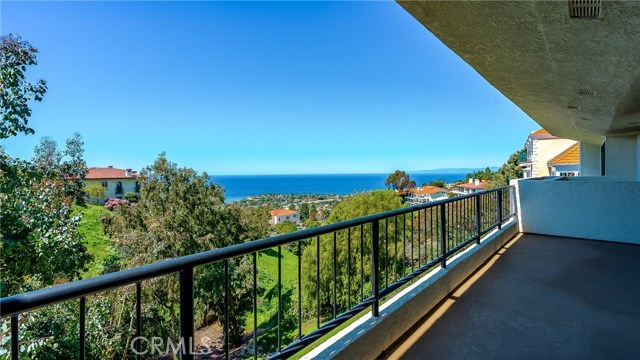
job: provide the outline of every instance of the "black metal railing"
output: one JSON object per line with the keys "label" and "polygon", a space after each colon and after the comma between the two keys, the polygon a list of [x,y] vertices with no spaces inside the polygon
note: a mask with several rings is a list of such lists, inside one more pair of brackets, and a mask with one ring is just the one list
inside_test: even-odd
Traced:
{"label": "black metal railing", "polygon": [[[483,235],[501,226],[515,214],[513,187],[507,186],[448,199],[389,211],[310,229],[190,255],[0,299],[0,318],[11,317],[11,359],[19,359],[19,314],[68,300],[80,299],[79,356],[84,360],[86,298],[96,293],[135,284],[135,336],[143,336],[141,297],[143,281],[178,273],[180,290],[179,297],[180,336],[186,344],[191,344],[195,334],[194,309],[194,268],[207,264],[222,263],[224,267],[224,345],[224,357],[229,358],[229,305],[231,298],[229,279],[229,260],[238,257],[249,256],[252,264],[253,358],[261,356],[258,352],[258,259],[266,250],[277,249],[277,332],[277,348],[269,354],[272,359],[287,358],[298,352],[370,306],[373,316],[378,316],[381,300],[436,266],[446,267],[448,259],[474,243],[479,244]],[[297,257],[297,280],[294,284],[297,292],[296,321],[283,319],[282,268],[283,246],[293,244],[292,253]],[[182,359],[194,359],[193,349],[186,348],[182,355]],[[287,329],[294,333],[295,339],[283,333]],[[315,329],[307,329],[315,323]],[[140,352],[140,342],[136,346]]]}

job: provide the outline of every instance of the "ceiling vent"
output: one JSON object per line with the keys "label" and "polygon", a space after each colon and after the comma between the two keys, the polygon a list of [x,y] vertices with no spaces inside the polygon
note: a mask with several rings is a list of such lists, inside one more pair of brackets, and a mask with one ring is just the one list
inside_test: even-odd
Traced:
{"label": "ceiling vent", "polygon": [[578,90],[578,95],[584,95],[593,96],[597,93],[596,92],[594,89],[582,88]]}
{"label": "ceiling vent", "polygon": [[602,0],[569,0],[569,10],[571,18],[596,18],[600,16],[602,12]]}

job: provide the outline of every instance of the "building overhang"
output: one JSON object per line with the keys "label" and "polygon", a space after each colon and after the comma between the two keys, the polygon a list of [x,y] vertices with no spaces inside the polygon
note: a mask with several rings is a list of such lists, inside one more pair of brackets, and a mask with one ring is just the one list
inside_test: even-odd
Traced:
{"label": "building overhang", "polygon": [[398,1],[401,6],[508,98],[553,135],[599,145],[606,136],[640,134],[640,6],[640,1],[602,1],[600,15],[594,18],[571,18],[568,1]]}

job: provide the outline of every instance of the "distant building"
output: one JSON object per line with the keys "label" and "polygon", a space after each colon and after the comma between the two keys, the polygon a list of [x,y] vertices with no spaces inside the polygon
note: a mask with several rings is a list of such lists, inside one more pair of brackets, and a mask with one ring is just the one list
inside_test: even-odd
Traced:
{"label": "distant building", "polygon": [[[551,160],[566,150],[578,144],[576,141],[557,137],[554,136],[544,129],[540,129],[531,133],[527,139],[525,146],[526,148],[526,158],[522,157],[518,163],[522,169],[525,178],[548,176],[553,175],[553,171],[550,164]],[[573,164],[572,170],[560,171],[578,175],[580,171],[579,156],[579,147],[578,149],[577,164]]]}
{"label": "distant building", "polygon": [[439,187],[433,186],[423,186],[410,189],[406,191],[402,194],[404,198],[410,205],[414,205],[427,203],[448,198],[448,190]]}
{"label": "distant building", "polygon": [[580,147],[578,142],[556,156],[547,163],[550,169],[551,176],[580,176],[580,163],[579,159]]}
{"label": "distant building", "polygon": [[112,166],[106,167],[90,167],[84,181],[86,188],[95,182],[104,188],[104,198],[98,199],[98,203],[102,203],[110,198],[117,198],[122,199],[125,193],[132,192],[139,193],[140,189],[140,184],[137,179],[139,174],[131,169],[119,169]]}
{"label": "distant building", "polygon": [[298,211],[291,210],[285,209],[276,209],[269,212],[271,218],[269,222],[273,225],[286,221],[290,221],[296,225],[300,224],[300,215]]}
{"label": "distant building", "polygon": [[488,183],[483,180],[470,178],[468,183],[463,183],[455,184],[453,188],[452,192],[459,195],[471,194],[477,192],[475,191],[480,191],[488,189]]}

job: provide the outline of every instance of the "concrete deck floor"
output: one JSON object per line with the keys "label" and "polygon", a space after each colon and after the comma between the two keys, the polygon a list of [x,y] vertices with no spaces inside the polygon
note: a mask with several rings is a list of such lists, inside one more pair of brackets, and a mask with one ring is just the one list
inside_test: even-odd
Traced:
{"label": "concrete deck floor", "polygon": [[524,234],[520,238],[508,244],[483,267],[428,316],[423,319],[391,349],[381,358],[396,359],[640,359],[640,246],[616,243]]}

